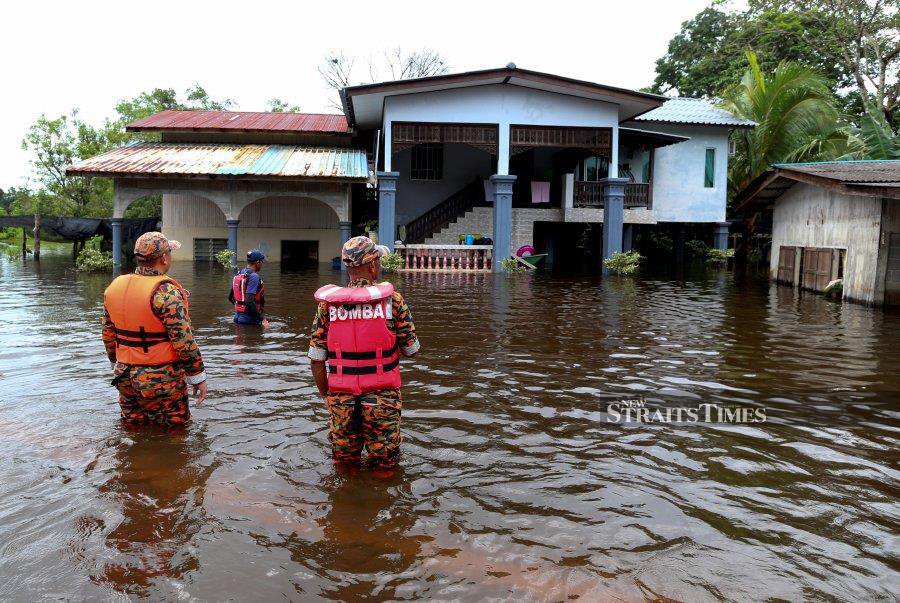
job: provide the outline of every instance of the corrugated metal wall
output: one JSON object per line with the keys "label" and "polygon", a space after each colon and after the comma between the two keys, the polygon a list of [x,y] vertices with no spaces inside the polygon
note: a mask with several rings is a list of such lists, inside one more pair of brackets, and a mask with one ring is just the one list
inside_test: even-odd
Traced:
{"label": "corrugated metal wall", "polygon": [[163,194],[162,216],[163,226],[189,227],[226,227],[226,220],[224,215],[217,205],[202,196],[182,194],[177,195]]}
{"label": "corrugated metal wall", "polygon": [[[339,229],[338,216],[330,207],[315,199],[275,197],[261,199],[246,207],[240,215],[240,228],[323,229]],[[209,227],[226,227],[224,214],[214,203],[202,197],[194,195],[173,195],[165,194],[163,198],[163,223],[168,226],[181,228],[186,227],[202,228]]]}
{"label": "corrugated metal wall", "polygon": [[323,229],[339,228],[338,216],[331,208],[318,200],[305,198],[283,198],[279,197],[258,200],[244,209],[240,216],[241,227],[282,228]]}

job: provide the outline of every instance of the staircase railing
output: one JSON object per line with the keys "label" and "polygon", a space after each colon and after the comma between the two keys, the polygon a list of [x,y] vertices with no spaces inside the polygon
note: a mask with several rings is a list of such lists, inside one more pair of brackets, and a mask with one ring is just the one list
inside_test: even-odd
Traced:
{"label": "staircase railing", "polygon": [[439,231],[476,206],[484,204],[484,185],[481,179],[476,178],[475,180],[451,195],[445,200],[410,222],[406,226],[406,243],[423,243],[426,238]]}

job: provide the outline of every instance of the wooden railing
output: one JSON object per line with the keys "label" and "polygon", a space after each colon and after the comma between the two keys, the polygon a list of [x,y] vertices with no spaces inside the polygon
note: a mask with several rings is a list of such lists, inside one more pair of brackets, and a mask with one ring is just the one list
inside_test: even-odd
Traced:
{"label": "wooden railing", "polygon": [[402,271],[421,272],[429,271],[458,272],[491,272],[493,259],[493,245],[448,245],[408,244],[396,246],[395,250],[403,257]]}
{"label": "wooden railing", "polygon": [[449,197],[444,201],[407,224],[405,243],[423,243],[427,237],[431,236],[442,229],[477,205],[482,205],[484,201],[484,187],[482,179],[475,180]]}
{"label": "wooden railing", "polygon": [[[602,191],[602,183],[596,182],[576,181],[574,188],[574,207],[603,208]],[[626,183],[625,190],[624,208],[650,208],[650,183]]]}

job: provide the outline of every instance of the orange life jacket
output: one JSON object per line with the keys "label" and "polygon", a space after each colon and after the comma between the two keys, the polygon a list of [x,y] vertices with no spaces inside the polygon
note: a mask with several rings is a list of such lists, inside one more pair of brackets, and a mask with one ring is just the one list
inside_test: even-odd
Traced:
{"label": "orange life jacket", "polygon": [[391,318],[393,286],[387,283],[365,287],[342,287],[327,285],[316,291],[314,298],[327,304],[329,315],[329,325],[327,337],[328,361],[328,392],[358,395],[370,392],[401,387],[397,338],[387,325],[387,319]]}
{"label": "orange life jacket", "polygon": [[177,281],[164,275],[148,276],[132,274],[118,276],[107,288],[104,295],[106,309],[116,329],[116,360],[131,365],[151,366],[169,364],[179,359],[175,349],[162,322],[152,310],[152,297],[161,283],[170,282],[182,292],[186,316],[188,311],[188,294]]}

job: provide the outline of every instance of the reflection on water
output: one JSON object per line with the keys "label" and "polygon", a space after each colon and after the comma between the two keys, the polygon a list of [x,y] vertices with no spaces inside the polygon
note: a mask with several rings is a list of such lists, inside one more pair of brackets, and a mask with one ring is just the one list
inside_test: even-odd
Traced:
{"label": "reflection on water", "polygon": [[[602,280],[515,276],[419,274],[394,279],[410,302],[423,344],[422,355],[405,363],[403,470],[390,479],[336,472],[328,459],[325,412],[304,358],[315,288],[335,278],[332,273],[280,273],[277,265],[265,266],[271,330],[235,327],[227,303],[228,277],[216,268],[177,263],[175,273],[192,292],[192,314],[211,378],[210,398],[181,435],[122,429],[99,335],[102,293],[109,276],[74,274],[62,258],[47,258],[39,269],[0,260],[0,392],[0,567],[0,599],[147,597],[154,599],[376,599],[440,598],[749,600],[763,598],[873,600],[900,592],[897,571],[898,486],[897,437],[900,426],[900,316],[851,305],[843,306],[724,272]],[[714,402],[766,410],[768,422],[752,424],[609,424],[607,404],[637,397],[656,410]]]}

